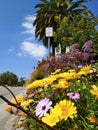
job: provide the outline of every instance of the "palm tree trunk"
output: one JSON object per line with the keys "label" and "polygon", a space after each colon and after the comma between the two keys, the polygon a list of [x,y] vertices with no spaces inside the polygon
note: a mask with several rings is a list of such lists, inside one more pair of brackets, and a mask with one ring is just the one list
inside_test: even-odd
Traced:
{"label": "palm tree trunk", "polygon": [[52,46],[52,53],[55,57],[55,43],[53,43]]}

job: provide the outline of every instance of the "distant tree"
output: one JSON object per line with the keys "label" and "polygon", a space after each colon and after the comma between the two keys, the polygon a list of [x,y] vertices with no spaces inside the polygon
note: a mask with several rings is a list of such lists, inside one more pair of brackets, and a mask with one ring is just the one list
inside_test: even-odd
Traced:
{"label": "distant tree", "polygon": [[0,74],[0,85],[5,85],[5,84],[9,86],[17,86],[18,84],[18,79],[17,75],[13,74],[15,73],[9,72],[7,70],[7,72]]}
{"label": "distant tree", "polygon": [[23,86],[25,84],[26,80],[24,77],[21,77],[18,82],[19,87],[20,86]]}

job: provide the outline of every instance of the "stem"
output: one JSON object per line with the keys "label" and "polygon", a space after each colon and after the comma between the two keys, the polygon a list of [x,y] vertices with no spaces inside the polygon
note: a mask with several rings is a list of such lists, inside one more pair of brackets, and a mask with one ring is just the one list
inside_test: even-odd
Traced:
{"label": "stem", "polygon": [[87,107],[85,111],[86,111],[96,102],[97,98],[95,98],[95,100],[89,105]]}
{"label": "stem", "polygon": [[5,87],[11,94],[14,98],[17,104],[19,105],[19,104],[13,92],[5,85],[2,87]]}
{"label": "stem", "polygon": [[31,113],[27,111],[17,104],[12,103],[6,98],[2,95],[0,95],[1,100],[2,99],[10,105],[15,107],[22,111],[29,116],[34,119],[42,125],[43,125],[51,130],[57,130],[57,129],[50,126],[40,120],[35,116]]}

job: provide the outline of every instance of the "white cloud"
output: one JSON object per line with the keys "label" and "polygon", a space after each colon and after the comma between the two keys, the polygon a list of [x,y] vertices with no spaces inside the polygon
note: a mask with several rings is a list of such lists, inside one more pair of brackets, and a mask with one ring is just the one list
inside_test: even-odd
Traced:
{"label": "white cloud", "polygon": [[34,58],[39,58],[37,59],[42,58],[46,56],[47,52],[46,48],[42,45],[36,44],[35,42],[35,44],[28,41],[24,41],[21,45],[21,49],[22,53],[19,53],[18,56],[30,56]]}
{"label": "white cloud", "polygon": [[27,15],[24,19],[27,21],[31,22],[35,20],[36,16],[36,15],[31,16],[33,15]]}
{"label": "white cloud", "polygon": [[30,15],[27,16],[23,19],[25,20],[22,24],[22,28],[23,26],[25,30],[20,33],[25,34],[29,34],[33,35],[34,38],[35,36],[34,37],[35,31],[35,26],[34,28],[33,23],[36,17],[35,16],[35,15],[32,16]]}
{"label": "white cloud", "polygon": [[27,29],[32,29],[33,28],[31,23],[29,23],[25,22],[21,25]]}
{"label": "white cloud", "polygon": [[34,34],[35,32],[35,28],[32,24],[32,23],[25,22],[23,23],[22,24],[22,25],[25,29],[26,30],[21,33],[30,34]]}
{"label": "white cloud", "polygon": [[[36,17],[35,15],[31,16],[32,15],[26,15],[28,16],[24,17],[24,23],[23,21],[22,26],[24,29],[25,30],[20,33],[23,34],[28,34],[24,40],[21,44],[21,48],[20,46],[21,52],[18,53],[18,56],[31,56],[32,58],[36,58],[36,60],[38,60],[44,58],[47,54],[47,49],[41,44],[34,43],[36,42],[35,39],[35,26],[34,28],[33,23]],[[32,42],[33,41],[35,42]]]}

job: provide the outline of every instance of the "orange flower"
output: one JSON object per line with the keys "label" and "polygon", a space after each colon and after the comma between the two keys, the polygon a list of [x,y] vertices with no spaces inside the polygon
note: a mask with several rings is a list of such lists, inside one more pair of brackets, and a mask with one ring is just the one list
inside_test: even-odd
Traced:
{"label": "orange flower", "polygon": [[88,120],[92,123],[98,124],[98,118],[94,116],[90,116],[92,117],[87,117]]}
{"label": "orange flower", "polygon": [[13,114],[12,106],[8,105],[8,108],[7,106],[6,111],[12,114]]}
{"label": "orange flower", "polygon": [[15,104],[17,104],[16,102],[17,99],[17,102],[20,103],[21,103],[22,99],[23,101],[23,96],[21,95],[17,97],[16,96],[16,101],[14,98],[13,100],[12,98],[11,102]]}

